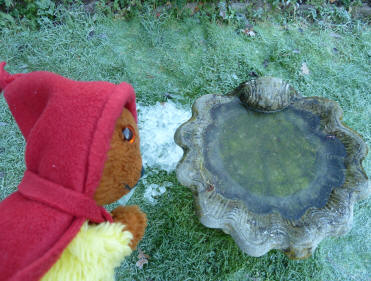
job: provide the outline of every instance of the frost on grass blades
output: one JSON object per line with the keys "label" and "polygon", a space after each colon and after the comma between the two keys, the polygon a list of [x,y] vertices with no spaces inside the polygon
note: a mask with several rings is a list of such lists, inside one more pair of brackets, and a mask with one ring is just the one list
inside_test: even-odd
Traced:
{"label": "frost on grass blades", "polygon": [[368,199],[355,206],[354,213],[354,222],[351,231],[345,236],[337,238],[329,238],[322,242],[319,248],[318,257],[323,265],[322,276],[324,280],[337,280],[358,281],[360,280],[371,281],[371,236],[369,232],[371,228],[371,219],[369,215],[369,211],[371,206],[371,200]]}
{"label": "frost on grass blades", "polygon": [[141,151],[144,167],[158,168],[169,172],[175,169],[176,165],[183,155],[183,150],[174,143],[174,134],[178,126],[183,123],[191,117],[191,111],[183,109],[171,101],[163,103],[159,102],[152,106],[146,106],[138,105],[138,125],[140,133]]}

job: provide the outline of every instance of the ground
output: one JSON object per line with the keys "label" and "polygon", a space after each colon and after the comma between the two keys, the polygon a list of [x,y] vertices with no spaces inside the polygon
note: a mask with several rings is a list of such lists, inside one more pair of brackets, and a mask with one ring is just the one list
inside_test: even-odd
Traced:
{"label": "ground", "polygon": [[[107,80],[113,82],[127,81],[133,85],[137,93],[143,157],[147,164],[145,177],[139,184],[127,204],[138,204],[147,213],[149,224],[146,234],[139,247],[150,258],[141,270],[137,265],[137,252],[127,259],[117,271],[117,280],[367,280],[371,276],[370,259],[371,204],[369,199],[356,205],[354,227],[348,235],[338,238],[329,238],[322,242],[311,258],[301,261],[290,261],[280,251],[272,251],[260,258],[249,257],[241,252],[231,238],[220,231],[206,228],[200,224],[194,213],[194,206],[191,192],[177,182],[174,170],[177,161],[182,155],[171,139],[176,127],[189,117],[191,104],[199,96],[210,93],[226,93],[243,81],[258,75],[270,75],[286,79],[305,96],[321,96],[336,100],[344,110],[344,122],[360,133],[369,145],[371,140],[370,121],[371,97],[369,76],[371,72],[371,29],[357,20],[338,24],[309,23],[298,18],[284,23],[264,19],[253,24],[254,36],[242,32],[237,25],[225,24],[200,17],[191,17],[179,20],[165,14],[145,13],[128,21],[98,15],[90,16],[76,9],[65,16],[62,24],[45,26],[38,30],[30,30],[21,27],[1,29],[0,34],[0,61],[8,61],[8,72],[27,72],[37,70],[53,71],[76,80]],[[0,199],[3,199],[16,189],[24,171],[24,142],[2,96],[0,99]],[[370,175],[371,156],[364,160],[365,171]],[[152,121],[158,116],[158,121]]]}

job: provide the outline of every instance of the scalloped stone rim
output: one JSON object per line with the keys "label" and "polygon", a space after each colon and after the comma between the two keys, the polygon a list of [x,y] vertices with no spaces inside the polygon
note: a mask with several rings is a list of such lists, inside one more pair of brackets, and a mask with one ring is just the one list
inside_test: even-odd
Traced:
{"label": "scalloped stone rim", "polygon": [[[291,86],[284,86],[289,92],[289,102],[284,98],[275,98],[281,104],[279,108],[273,104],[265,101],[268,111],[279,110],[288,106],[293,100],[304,109],[319,115],[328,133],[336,136],[345,146],[347,153],[345,164],[347,169],[345,182],[342,187],[333,190],[327,203],[324,208],[309,208],[299,220],[289,220],[284,218],[277,212],[262,215],[250,211],[241,201],[226,199],[215,191],[212,184],[212,174],[205,168],[203,156],[203,131],[211,121],[210,110],[213,106],[239,99],[250,108],[257,105],[257,110],[265,110],[261,103],[257,102],[256,94],[253,99],[248,96],[251,90],[246,90],[246,87],[264,86],[261,81],[250,83],[243,83],[229,95],[205,95],[196,100],[192,109],[193,114],[190,120],[181,125],[175,133],[175,142],[184,149],[184,154],[177,166],[176,173],[179,182],[193,190],[198,215],[202,224],[211,228],[218,228],[231,235],[241,249],[249,255],[258,257],[273,249],[283,250],[290,258],[300,259],[309,257],[323,238],[330,236],[337,236],[345,234],[351,227],[353,216],[353,206],[356,201],[367,198],[371,192],[367,177],[362,165],[362,161],[367,154],[367,146],[358,134],[341,123],[342,111],[336,102],[321,97],[303,97],[296,93]],[[279,84],[280,79],[274,78],[273,85]],[[254,93],[265,92],[255,88]],[[263,81],[270,81],[265,77]],[[275,95],[280,92],[275,90]],[[264,93],[266,99],[268,93]]]}

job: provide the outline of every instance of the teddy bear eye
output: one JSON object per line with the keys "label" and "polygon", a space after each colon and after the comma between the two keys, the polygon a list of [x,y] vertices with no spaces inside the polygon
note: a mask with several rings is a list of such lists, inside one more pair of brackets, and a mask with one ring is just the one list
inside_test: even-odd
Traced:
{"label": "teddy bear eye", "polygon": [[133,143],[135,139],[134,130],[130,127],[125,127],[122,131],[122,136],[124,140],[130,142],[128,143]]}

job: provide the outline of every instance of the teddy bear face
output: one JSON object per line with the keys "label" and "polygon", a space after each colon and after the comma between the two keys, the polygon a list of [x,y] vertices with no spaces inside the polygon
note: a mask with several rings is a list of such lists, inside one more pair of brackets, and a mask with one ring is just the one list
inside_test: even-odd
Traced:
{"label": "teddy bear face", "polygon": [[142,166],[142,162],[140,153],[139,138],[139,133],[138,128],[133,116],[128,109],[124,108],[123,112],[116,122],[114,131],[110,145],[111,146],[107,154],[107,159],[104,166],[102,177],[95,193],[94,198],[98,205],[109,204],[119,199],[130,191],[134,187],[141,176]]}

